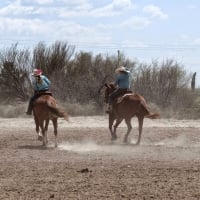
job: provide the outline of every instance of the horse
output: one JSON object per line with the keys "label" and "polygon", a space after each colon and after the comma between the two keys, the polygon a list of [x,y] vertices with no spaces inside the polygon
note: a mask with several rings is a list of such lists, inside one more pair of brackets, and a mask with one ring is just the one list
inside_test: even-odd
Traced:
{"label": "horse", "polygon": [[[117,138],[116,130],[119,125],[123,120],[124,119],[128,129],[124,137],[124,142],[127,143],[128,137],[132,129],[131,120],[135,115],[138,119],[139,129],[139,135],[136,144],[140,144],[143,126],[143,122],[144,118],[156,119],[160,118],[160,117],[159,113],[155,113],[151,114],[147,108],[147,105],[145,100],[144,97],[138,94],[130,93],[130,91],[128,91],[128,92],[124,94],[119,98],[115,99],[113,105],[113,111],[109,113],[109,128],[111,135],[111,140],[116,140]],[[105,88],[104,99],[105,103],[108,103],[109,95],[117,88],[111,83],[105,83]],[[113,124],[115,120],[115,124],[113,126]]]}
{"label": "horse", "polygon": [[55,98],[48,94],[42,94],[34,101],[33,106],[33,111],[34,119],[36,127],[36,131],[38,135],[38,140],[43,141],[43,146],[47,146],[48,141],[47,138],[47,132],[50,119],[51,120],[53,124],[54,129],[55,143],[55,147],[57,147],[57,129],[58,125],[57,120],[59,117],[63,118],[68,121],[69,117],[67,113],[59,108],[57,106]]}

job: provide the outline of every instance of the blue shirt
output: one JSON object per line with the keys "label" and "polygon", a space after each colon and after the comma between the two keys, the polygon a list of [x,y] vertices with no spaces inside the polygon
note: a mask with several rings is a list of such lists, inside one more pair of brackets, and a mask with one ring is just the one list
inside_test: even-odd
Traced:
{"label": "blue shirt", "polygon": [[33,82],[33,87],[35,91],[48,90],[49,88],[49,86],[51,83],[47,77],[43,75],[40,75],[41,81],[41,83],[38,83],[35,78]]}
{"label": "blue shirt", "polygon": [[130,87],[130,73],[126,72],[128,73],[121,73],[117,75],[114,85],[115,84],[116,86],[117,84],[120,89],[129,89]]}

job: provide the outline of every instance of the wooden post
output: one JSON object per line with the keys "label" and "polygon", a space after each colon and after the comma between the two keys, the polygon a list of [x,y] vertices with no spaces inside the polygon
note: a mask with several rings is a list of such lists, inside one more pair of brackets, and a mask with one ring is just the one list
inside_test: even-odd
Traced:
{"label": "wooden post", "polygon": [[195,84],[196,80],[195,82],[196,75],[196,72],[195,72],[192,77],[191,86],[192,91],[196,90],[195,89]]}
{"label": "wooden post", "polygon": [[118,57],[118,61],[117,59],[118,63],[117,64],[119,68],[120,64],[120,50],[117,51],[118,55],[117,53]]}

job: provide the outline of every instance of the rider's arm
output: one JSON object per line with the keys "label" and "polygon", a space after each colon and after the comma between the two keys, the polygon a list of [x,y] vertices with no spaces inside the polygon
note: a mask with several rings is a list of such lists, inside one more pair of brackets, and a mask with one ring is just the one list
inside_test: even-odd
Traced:
{"label": "rider's arm", "polygon": [[49,79],[45,76],[43,77],[43,81],[45,81],[45,83],[49,86],[51,83]]}

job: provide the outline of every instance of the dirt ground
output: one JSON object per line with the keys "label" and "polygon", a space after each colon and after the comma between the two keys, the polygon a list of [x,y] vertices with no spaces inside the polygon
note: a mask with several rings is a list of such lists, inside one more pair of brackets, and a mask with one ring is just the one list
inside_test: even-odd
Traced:
{"label": "dirt ground", "polygon": [[122,142],[126,131],[126,127],[124,123],[118,128],[118,139],[115,143],[110,141],[110,134],[108,128],[107,116],[95,116],[91,117],[72,117],[69,123],[59,118],[58,137],[58,148],[54,149],[54,138],[52,124],[50,124],[48,134],[49,144],[47,148],[43,148],[40,141],[37,140],[33,118],[20,118],[0,119],[0,199],[16,200],[47,199],[65,200],[72,199],[91,200],[96,199],[100,200],[141,199],[185,199],[189,200],[196,199],[200,199],[200,120],[169,120],[165,119],[153,120],[145,119],[141,145],[138,146],[134,145],[138,135],[136,119],[132,119],[133,129],[130,135],[128,145]]}

